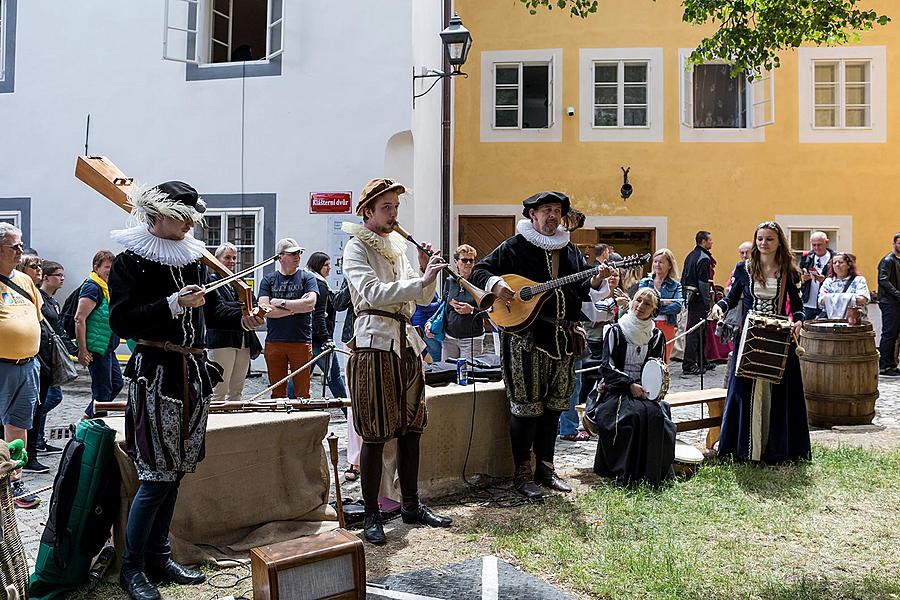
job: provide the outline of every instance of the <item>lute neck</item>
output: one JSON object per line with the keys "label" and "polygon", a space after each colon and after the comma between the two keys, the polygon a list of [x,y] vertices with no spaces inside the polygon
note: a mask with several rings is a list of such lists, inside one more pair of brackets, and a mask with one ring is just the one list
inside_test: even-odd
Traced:
{"label": "lute neck", "polygon": [[[535,295],[592,277],[599,273],[601,267],[599,265],[590,269],[576,273],[535,285],[530,286],[531,290]],[[626,261],[619,261],[606,266],[617,268]]]}

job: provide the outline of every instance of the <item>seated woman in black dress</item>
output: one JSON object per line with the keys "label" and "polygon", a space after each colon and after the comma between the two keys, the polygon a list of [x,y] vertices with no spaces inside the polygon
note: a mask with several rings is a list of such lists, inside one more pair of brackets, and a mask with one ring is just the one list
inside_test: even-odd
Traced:
{"label": "seated woman in black dress", "polygon": [[643,366],[651,358],[665,359],[665,336],[654,324],[654,317],[659,314],[659,294],[652,288],[641,288],[635,294],[628,312],[614,325],[608,328],[604,340],[601,366],[604,384],[600,398],[592,404],[589,399],[586,417],[593,425],[599,439],[593,470],[599,475],[612,478],[616,484],[631,484],[643,481],[655,485],[674,476],[672,466],[674,455],[676,428],[671,419],[668,403],[647,399],[647,393],[640,383]]}

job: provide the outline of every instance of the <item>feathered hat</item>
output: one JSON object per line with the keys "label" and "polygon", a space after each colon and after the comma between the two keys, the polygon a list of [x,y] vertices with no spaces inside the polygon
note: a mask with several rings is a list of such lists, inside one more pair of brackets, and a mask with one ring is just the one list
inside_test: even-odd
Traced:
{"label": "feathered hat", "polygon": [[152,187],[139,186],[129,198],[133,207],[131,215],[132,219],[141,223],[148,223],[158,217],[170,217],[179,221],[190,220],[195,223],[201,221],[206,210],[206,204],[193,187],[186,183],[179,181],[168,181]]}

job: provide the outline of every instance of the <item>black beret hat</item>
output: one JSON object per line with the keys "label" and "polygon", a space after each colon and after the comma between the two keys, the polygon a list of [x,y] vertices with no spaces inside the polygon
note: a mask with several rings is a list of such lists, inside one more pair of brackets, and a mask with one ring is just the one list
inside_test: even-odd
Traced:
{"label": "black beret hat", "polygon": [[204,213],[206,209],[206,204],[199,196],[198,192],[190,185],[184,182],[178,181],[168,181],[155,186],[157,190],[167,195],[170,200],[192,207],[199,213]]}
{"label": "black beret hat", "polygon": [[544,191],[526,198],[523,202],[523,216],[529,218],[529,209],[536,208],[543,204],[558,203],[562,205],[562,215],[564,216],[570,211],[570,201],[568,196],[562,192],[550,191]]}

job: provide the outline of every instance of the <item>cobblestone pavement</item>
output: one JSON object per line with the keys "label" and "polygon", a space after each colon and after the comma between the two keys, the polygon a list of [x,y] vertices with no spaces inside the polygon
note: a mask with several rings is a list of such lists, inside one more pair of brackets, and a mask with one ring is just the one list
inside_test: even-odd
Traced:
{"label": "cobblestone pavement", "polygon": [[[48,415],[47,431],[78,422],[90,397],[87,375],[85,373],[80,379],[64,389],[64,399],[62,404]],[[46,521],[51,491],[47,489],[38,493],[43,502],[36,508],[28,510],[16,509],[21,534],[31,569],[36,558],[40,539]],[[880,397],[876,405],[876,416],[873,424],[881,428],[900,428],[900,379],[881,378],[879,382]],[[591,469],[597,441],[569,442],[560,440],[557,444],[557,468],[562,474],[578,469]],[[52,485],[60,455],[41,455],[39,460],[50,467],[50,472],[45,474],[25,473],[24,480],[33,491]],[[346,420],[340,410],[332,410],[330,430],[338,435],[342,469],[346,464]],[[679,376],[681,366],[674,364],[670,392],[700,389],[699,377],[683,379]],[[723,364],[703,380],[706,388],[721,386],[725,368]],[[266,387],[264,377],[249,378],[245,391],[245,398]],[[342,486],[344,498],[360,498],[359,482],[344,482]],[[686,442],[700,444],[706,430],[680,433],[678,438]],[[699,407],[680,408],[673,416],[677,420],[699,417]],[[313,390],[321,389],[321,381],[314,375]],[[55,445],[64,445],[64,441],[50,440]]]}

